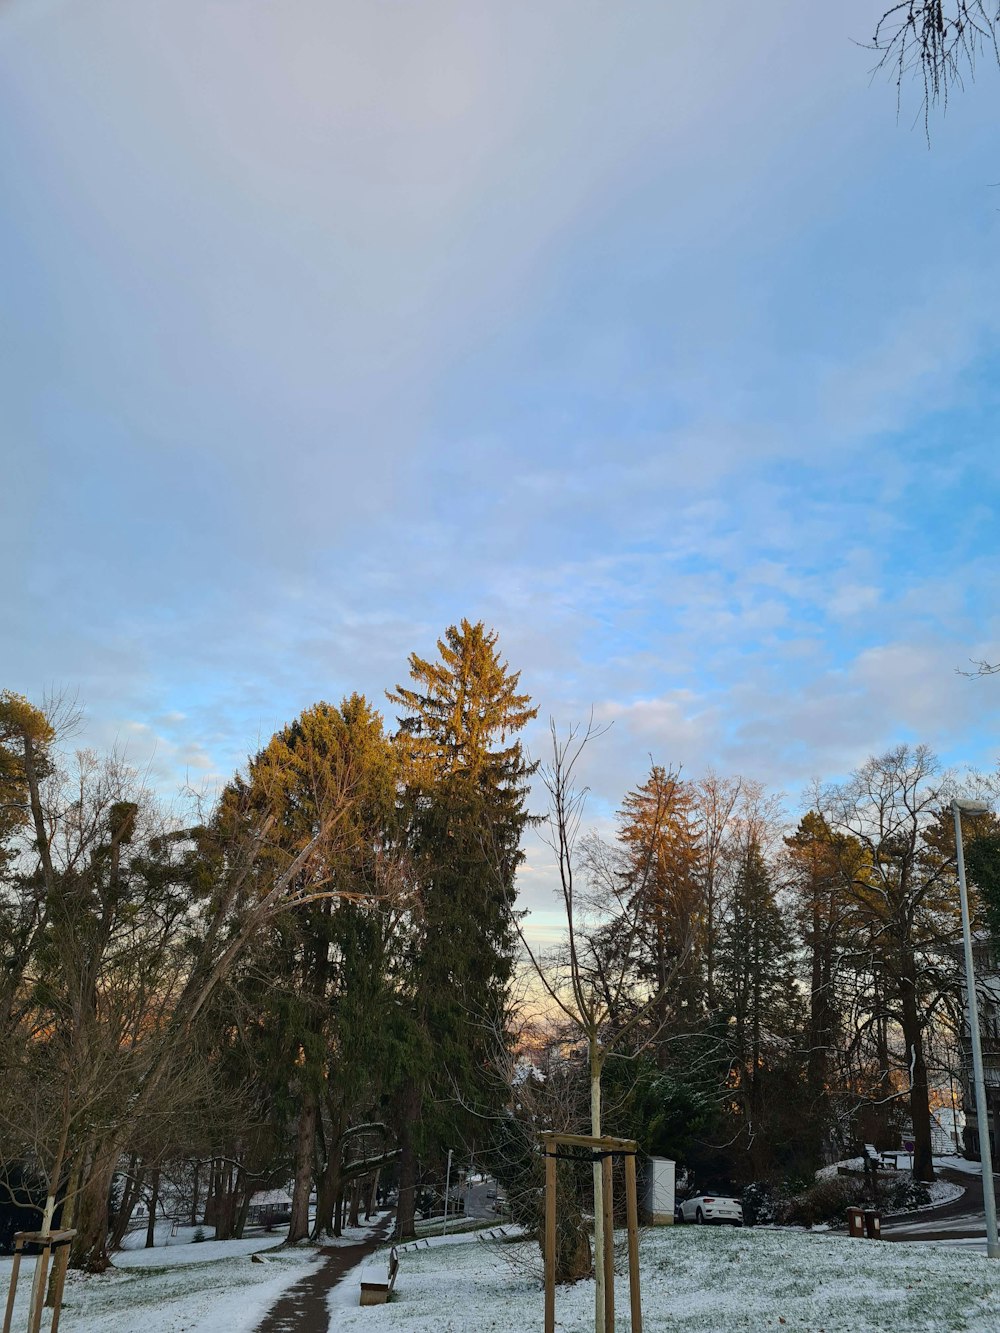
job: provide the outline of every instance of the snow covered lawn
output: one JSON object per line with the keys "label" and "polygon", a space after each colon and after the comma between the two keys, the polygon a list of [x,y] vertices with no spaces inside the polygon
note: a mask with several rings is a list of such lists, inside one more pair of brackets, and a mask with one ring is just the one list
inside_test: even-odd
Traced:
{"label": "snow covered lawn", "polygon": [[[869,1333],[993,1333],[1000,1325],[1000,1267],[979,1256],[914,1244],[902,1245],[778,1231],[674,1227],[644,1233],[641,1248],[643,1310],[646,1333],[664,1333],[677,1327],[706,1333],[783,1328],[798,1333]],[[528,1333],[541,1327],[543,1307],[540,1254],[534,1242],[464,1244],[462,1239],[402,1254],[394,1299],[385,1307],[358,1308],[359,1270],[348,1276],[337,1293],[330,1333],[446,1333],[457,1330],[500,1330],[504,1333]],[[583,1283],[557,1292],[557,1326],[565,1333],[582,1333],[592,1325],[593,1284]],[[619,1328],[628,1329],[628,1283],[624,1271],[615,1284]]]}
{"label": "snow covered lawn", "polygon": [[[132,1249],[116,1256],[116,1268],[98,1277],[68,1273],[60,1333],[249,1333],[284,1289],[320,1264],[322,1258],[310,1247],[262,1255],[263,1263],[253,1263],[250,1253],[280,1243],[281,1235],[242,1241],[175,1244],[150,1250]],[[25,1261],[20,1276],[14,1328],[26,1327],[32,1263]],[[0,1290],[5,1298],[9,1282],[12,1259],[0,1259]]]}

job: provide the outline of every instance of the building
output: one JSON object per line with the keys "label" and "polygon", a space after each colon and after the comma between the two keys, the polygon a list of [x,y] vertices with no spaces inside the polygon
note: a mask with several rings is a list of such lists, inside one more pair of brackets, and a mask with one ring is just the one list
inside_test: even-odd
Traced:
{"label": "building", "polygon": [[[974,940],[973,950],[990,1139],[994,1163],[998,1161],[997,1125],[1000,1121],[1000,954],[995,943],[986,937],[980,936]],[[978,1160],[980,1156],[980,1128],[977,1117],[973,1081],[972,1051],[965,1002],[965,990],[963,985],[963,1022],[961,1034],[962,1068],[961,1072],[963,1109],[965,1114],[964,1144],[966,1156]]]}

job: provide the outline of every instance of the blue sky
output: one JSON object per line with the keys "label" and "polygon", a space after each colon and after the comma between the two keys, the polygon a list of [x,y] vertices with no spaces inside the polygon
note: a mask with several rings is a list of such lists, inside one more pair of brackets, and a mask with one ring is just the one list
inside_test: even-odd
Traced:
{"label": "blue sky", "polygon": [[259,741],[309,703],[359,689],[376,699],[460,616],[487,620],[542,711],[532,748],[543,751],[545,720],[615,722],[587,765],[599,813],[658,762],[755,776],[792,796],[813,776],[834,777],[899,739],[926,740],[954,765],[995,766],[998,680],[967,681],[955,672],[971,658],[1000,658],[996,589],[1000,327],[999,74],[988,63],[923,136],[917,87],[895,91],[862,46],[883,6],[857,0],[678,3],[190,0],[9,0],[0,10],[1,535],[6,587],[0,678],[35,699],[49,685],[79,692],[93,745],[123,744],[165,790],[224,778]]}

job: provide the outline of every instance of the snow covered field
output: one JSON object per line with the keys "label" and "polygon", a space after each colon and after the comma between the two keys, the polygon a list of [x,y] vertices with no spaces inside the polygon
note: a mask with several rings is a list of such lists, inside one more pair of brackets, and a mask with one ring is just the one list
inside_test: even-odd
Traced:
{"label": "snow covered field", "polygon": [[[988,1263],[981,1254],[923,1244],[882,1244],[790,1230],[675,1227],[642,1233],[641,1256],[644,1323],[647,1333],[663,1333],[680,1325],[694,1333],[787,1329],[798,1333],[992,1333],[1000,1324],[1000,1264]],[[243,1241],[191,1243],[184,1232],[154,1250],[132,1249],[117,1257],[118,1268],[100,1277],[69,1276],[62,1333],[250,1333],[283,1291],[322,1261],[313,1249],[273,1250],[255,1264],[249,1254],[280,1243],[277,1235]],[[425,1239],[403,1248],[395,1296],[387,1307],[359,1308],[359,1281],[383,1279],[388,1249],[365,1260],[329,1295],[330,1333],[451,1333],[477,1330],[534,1333],[542,1322],[541,1257],[534,1241],[483,1239],[469,1233]],[[592,1324],[593,1284],[583,1283],[557,1292],[557,1326],[565,1333],[583,1333]],[[628,1285],[622,1256],[617,1287],[618,1328],[628,1329]],[[29,1269],[24,1275],[15,1327],[25,1324]],[[5,1291],[12,1261],[0,1259],[0,1291]]]}
{"label": "snow covered field", "polygon": [[[241,1241],[189,1243],[176,1243],[150,1250],[132,1249],[116,1256],[116,1268],[98,1277],[69,1273],[59,1333],[249,1333],[285,1288],[307,1274],[322,1261],[311,1248],[262,1255],[263,1263],[254,1263],[249,1256],[254,1251],[280,1244],[281,1235]],[[20,1276],[14,1328],[25,1328],[32,1264],[25,1262]],[[0,1290],[5,1296],[9,1282],[12,1259],[0,1259]]]}
{"label": "snow covered field", "polygon": [[[643,1234],[641,1253],[644,1328],[650,1333],[677,1328],[705,1333],[775,1329],[814,1333],[993,1333],[1000,1324],[1000,1267],[977,1255],[919,1245],[894,1245],[790,1232],[673,1227]],[[477,1330],[529,1333],[541,1327],[543,1309],[539,1250],[533,1242],[467,1244],[457,1241],[403,1254],[393,1302],[383,1307],[357,1307],[359,1271],[348,1276],[333,1301],[331,1333],[450,1333]],[[582,1333],[592,1325],[593,1285],[585,1282],[557,1292],[557,1326],[564,1333]],[[629,1328],[627,1276],[616,1281],[618,1328]]]}

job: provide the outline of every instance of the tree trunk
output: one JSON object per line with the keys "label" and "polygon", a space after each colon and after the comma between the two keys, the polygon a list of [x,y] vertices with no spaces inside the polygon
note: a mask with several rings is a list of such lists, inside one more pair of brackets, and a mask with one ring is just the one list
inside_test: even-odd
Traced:
{"label": "tree trunk", "polygon": [[111,1264],[107,1246],[108,1238],[108,1207],[111,1184],[117,1162],[116,1154],[104,1157],[96,1155],[78,1197],[76,1220],[77,1234],[72,1244],[70,1261],[73,1267],[94,1273],[104,1272]]}
{"label": "tree trunk", "polygon": [[[595,1333],[605,1333],[604,1258],[604,1235],[602,1167],[600,1159],[595,1159],[593,1166],[594,1208],[594,1262],[595,1284]],[[603,1054],[596,1038],[592,1036],[590,1042],[591,1120],[591,1136],[601,1137],[602,1110],[601,1103],[601,1081],[603,1061]]]}
{"label": "tree trunk", "polygon": [[287,1243],[296,1243],[309,1235],[309,1201],[314,1171],[314,1155],[318,1105],[315,1091],[308,1088],[303,1093],[296,1139],[295,1168],[291,1213]]}
{"label": "tree trunk", "polygon": [[350,1207],[347,1226],[356,1228],[359,1224],[359,1216],[361,1193],[361,1179],[356,1179],[352,1187]]}
{"label": "tree trunk", "polygon": [[128,1173],[123,1191],[122,1201],[111,1234],[109,1248],[112,1252],[120,1249],[136,1206],[140,1199],[145,1177],[145,1166],[139,1166],[137,1154],[133,1154],[130,1159]]}
{"label": "tree trunk", "polygon": [[216,1219],[216,1240],[232,1240],[235,1218],[236,1203],[234,1181],[234,1167],[232,1161],[226,1161],[222,1179],[222,1185],[217,1206]]}
{"label": "tree trunk", "polygon": [[420,1105],[420,1090],[414,1081],[408,1088],[403,1100],[402,1113],[399,1132],[400,1158],[399,1186],[395,1235],[398,1240],[407,1240],[415,1238],[415,1200],[417,1176],[417,1164],[413,1134],[413,1127],[419,1115]]}
{"label": "tree trunk", "polygon": [[[76,1161],[70,1171],[61,1213],[60,1229],[69,1230],[73,1228],[76,1203],[76,1193],[79,1186],[80,1176],[80,1162]],[[59,1285],[57,1264],[53,1263],[50,1268],[45,1303],[46,1308],[54,1308],[56,1301],[56,1292]]]}
{"label": "tree trunk", "polygon": [[233,1232],[235,1238],[239,1239],[243,1238],[251,1200],[254,1191],[253,1184],[247,1172],[241,1169],[240,1178],[240,1184],[238,1192],[238,1210],[236,1214]]}
{"label": "tree trunk", "polygon": [[193,1228],[197,1223],[197,1217],[199,1198],[200,1170],[200,1164],[196,1159],[193,1165],[193,1185],[192,1200],[190,1218],[190,1224]]}
{"label": "tree trunk", "polygon": [[338,1117],[334,1117],[330,1129],[326,1160],[317,1185],[317,1204],[312,1239],[318,1239],[324,1234],[334,1234],[334,1210],[341,1183],[343,1148],[343,1129],[344,1115],[342,1110]]}
{"label": "tree trunk", "polygon": [[913,1179],[928,1182],[935,1180],[933,1164],[928,1082],[918,1007],[912,974],[901,978],[900,989],[902,1029],[909,1061],[910,1085],[910,1107],[914,1140]]}
{"label": "tree trunk", "polygon": [[369,1220],[376,1211],[378,1186],[380,1171],[376,1169],[372,1176],[372,1180],[370,1192],[368,1196],[365,1214],[365,1221]]}
{"label": "tree trunk", "polygon": [[146,1235],[145,1248],[153,1248],[155,1243],[155,1225],[160,1173],[160,1169],[158,1165],[153,1168],[151,1182],[149,1216]]}

